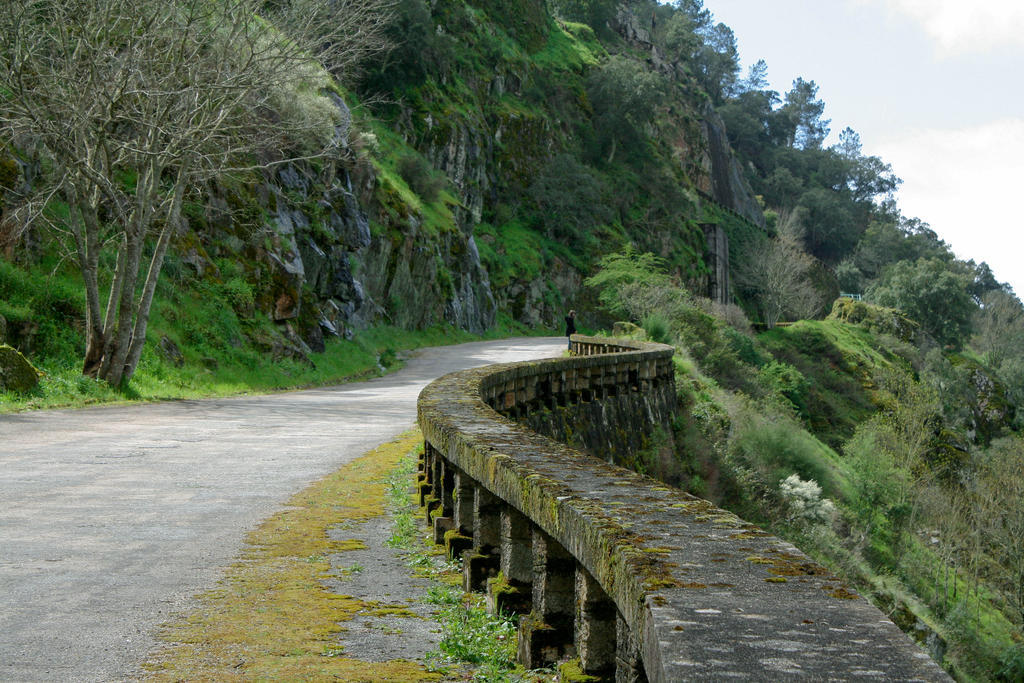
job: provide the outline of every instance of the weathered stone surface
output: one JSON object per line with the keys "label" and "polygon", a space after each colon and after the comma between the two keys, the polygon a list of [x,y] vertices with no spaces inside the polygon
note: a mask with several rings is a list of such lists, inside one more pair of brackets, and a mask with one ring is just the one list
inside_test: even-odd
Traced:
{"label": "weathered stone surface", "polygon": [[[708,502],[567,447],[495,413],[488,403],[524,413],[545,402],[564,403],[597,393],[612,368],[619,392],[652,390],[672,380],[671,347],[622,341],[601,345],[598,341],[574,336],[578,357],[503,366],[448,375],[427,387],[419,397],[419,421],[426,440],[445,458],[505,503],[513,506],[561,546],[591,575],[617,607],[628,642],[636,642],[649,681],[669,681],[724,678],[836,680],[871,677],[893,680],[949,680],[948,676],[894,624],[836,577],[792,546]],[[521,621],[520,653],[532,661],[561,639],[538,618]],[[623,680],[643,680],[637,671],[629,672],[630,657],[616,648]]]}
{"label": "weathered stone surface", "polygon": [[11,391],[22,392],[32,390],[39,382],[39,373],[21,353],[9,345],[3,344],[0,348],[0,391]]}
{"label": "weathered stone surface", "polygon": [[713,224],[707,224],[702,226],[705,237],[706,245],[705,260],[710,270],[707,296],[713,301],[723,305],[731,303],[729,265],[729,248],[727,235],[720,226]]}
{"label": "weathered stone surface", "polygon": [[533,581],[532,566],[532,534],[529,522],[521,513],[510,506],[505,506],[501,514],[501,570],[507,582],[512,585],[521,586],[529,585]]}
{"label": "weathered stone surface", "polygon": [[619,321],[613,323],[612,334],[614,338],[625,338],[640,341],[647,341],[646,331],[641,327],[631,322]]}
{"label": "weathered stone surface", "polygon": [[640,451],[652,447],[654,434],[660,434],[667,438],[671,433],[671,423],[676,400],[674,386],[666,383],[649,392],[624,392],[616,395],[569,403],[564,406],[533,409],[519,420],[532,430],[607,461],[623,464],[632,462]]}
{"label": "weathered stone surface", "polygon": [[583,567],[577,567],[575,579],[576,612],[575,617],[575,629],[578,655],[583,673],[604,679],[612,678],[616,667],[617,611],[614,604],[597,581]]}
{"label": "weathered stone surface", "polygon": [[707,143],[707,151],[711,175],[711,194],[718,203],[760,226],[766,225],[764,215],[744,175],[742,167],[730,148],[724,125],[711,103],[707,102],[702,112],[704,133]]}
{"label": "weathered stone surface", "polygon": [[162,357],[176,367],[182,367],[184,364],[184,356],[175,342],[165,335],[161,337],[157,347],[158,351]]}

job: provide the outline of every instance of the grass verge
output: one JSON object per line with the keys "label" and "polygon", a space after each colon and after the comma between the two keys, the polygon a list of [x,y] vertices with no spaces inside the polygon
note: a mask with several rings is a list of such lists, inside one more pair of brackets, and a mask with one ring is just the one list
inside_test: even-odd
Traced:
{"label": "grass verge", "polygon": [[480,336],[445,324],[412,331],[385,324],[358,332],[350,339],[328,338],[324,352],[308,354],[308,362],[297,355],[298,346],[253,305],[251,287],[237,277],[227,277],[238,268],[227,261],[220,264],[225,280],[218,282],[175,277],[172,271],[158,286],[147,333],[147,344],[135,376],[126,387],[118,388],[81,376],[84,351],[85,309],[83,288],[73,269],[52,258],[34,266],[18,266],[0,258],[0,341],[18,348],[44,374],[37,388],[27,393],[0,392],[0,413],[139,401],[217,397],[336,384],[377,376],[401,367],[401,352],[418,348],[505,337],[551,334],[551,330],[529,329],[501,313],[492,329]]}
{"label": "grass verge", "polygon": [[145,353],[135,376],[127,388],[114,388],[105,383],[82,376],[78,359],[32,359],[44,374],[37,389],[24,393],[0,392],[0,414],[40,409],[75,408],[101,404],[233,396],[331,385],[377,377],[402,367],[401,353],[415,349],[514,336],[531,336],[551,334],[551,330],[534,330],[523,328],[506,319],[484,336],[445,326],[410,331],[388,326],[375,327],[359,333],[351,340],[333,340],[327,343],[325,352],[312,357],[314,366],[289,358],[269,359],[248,348],[235,349],[221,356],[193,356],[192,351],[184,346],[185,364],[177,366],[160,356],[153,345]]}
{"label": "grass verge", "polygon": [[471,680],[483,683],[549,683],[559,679],[551,670],[527,671],[516,663],[516,617],[505,614],[493,615],[486,610],[483,595],[464,592],[461,588],[462,575],[458,563],[447,561],[441,547],[433,544],[421,523],[425,512],[416,505],[411,493],[417,463],[412,454],[408,454],[390,474],[387,481],[387,504],[393,520],[393,532],[387,544],[402,551],[411,570],[433,582],[422,600],[439,607],[437,618],[442,630],[442,639],[437,650],[427,654],[427,667],[451,680],[454,675],[459,680]]}
{"label": "grass verge", "polygon": [[345,657],[337,636],[358,611],[375,607],[359,598],[331,593],[323,584],[330,571],[329,555],[363,547],[360,541],[331,540],[327,530],[384,515],[387,474],[422,441],[418,431],[413,431],[370,452],[295,495],[282,510],[249,534],[239,560],[229,567],[217,587],[200,596],[194,610],[161,628],[160,637],[167,645],[150,656],[144,667],[148,681],[330,680],[378,682],[438,681],[441,676],[414,662],[401,660],[372,664]]}

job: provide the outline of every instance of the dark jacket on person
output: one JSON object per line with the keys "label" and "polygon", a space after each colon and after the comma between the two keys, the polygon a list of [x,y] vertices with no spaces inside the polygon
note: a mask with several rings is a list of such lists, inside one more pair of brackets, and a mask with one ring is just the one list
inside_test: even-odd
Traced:
{"label": "dark jacket on person", "polygon": [[566,329],[565,336],[569,336],[576,333],[575,320],[575,316],[566,316],[565,319],[566,325]]}

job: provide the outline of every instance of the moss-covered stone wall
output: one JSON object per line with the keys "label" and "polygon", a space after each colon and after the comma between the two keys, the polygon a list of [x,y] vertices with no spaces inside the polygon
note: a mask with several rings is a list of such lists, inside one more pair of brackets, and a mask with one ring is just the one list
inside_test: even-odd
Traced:
{"label": "moss-covered stone wall", "polygon": [[419,422],[431,452],[460,483],[470,479],[482,493],[528,519],[538,531],[560,544],[609,596],[629,637],[617,647],[634,643],[649,681],[670,681],[731,677],[766,680],[786,678],[843,679],[878,672],[889,680],[949,680],[943,671],[887,618],[828,571],[790,545],[706,501],[558,443],[496,412],[522,417],[538,407],[590,400],[614,386],[617,392],[650,392],[672,381],[671,348],[655,344],[598,341],[577,337],[575,357],[487,367],[448,375],[425,388],[418,403]]}

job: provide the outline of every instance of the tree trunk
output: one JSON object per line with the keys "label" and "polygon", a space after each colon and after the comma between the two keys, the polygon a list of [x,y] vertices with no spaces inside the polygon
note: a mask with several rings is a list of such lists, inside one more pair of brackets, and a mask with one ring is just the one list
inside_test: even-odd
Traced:
{"label": "tree trunk", "polygon": [[180,226],[181,210],[188,174],[188,164],[183,164],[179,171],[169,211],[150,262],[142,295],[139,302],[131,344],[124,368],[123,382],[130,381],[138,365],[146,339],[148,321],[156,286],[170,240],[174,233]]}
{"label": "tree trunk", "polygon": [[132,334],[138,309],[135,298],[135,293],[146,235],[146,228],[150,223],[153,211],[153,200],[159,180],[159,171],[155,163],[151,162],[140,171],[136,186],[136,203],[126,231],[125,276],[117,293],[117,327],[109,359],[105,356],[102,378],[115,387],[121,385],[132,340]]}
{"label": "tree trunk", "polygon": [[87,201],[72,184],[65,189],[65,196],[71,211],[71,228],[75,239],[77,258],[82,275],[86,298],[86,351],[83,366],[83,374],[94,377],[101,360],[105,337],[103,327],[103,315],[100,305],[98,285],[98,263],[99,251],[98,246],[99,222],[94,204]]}

